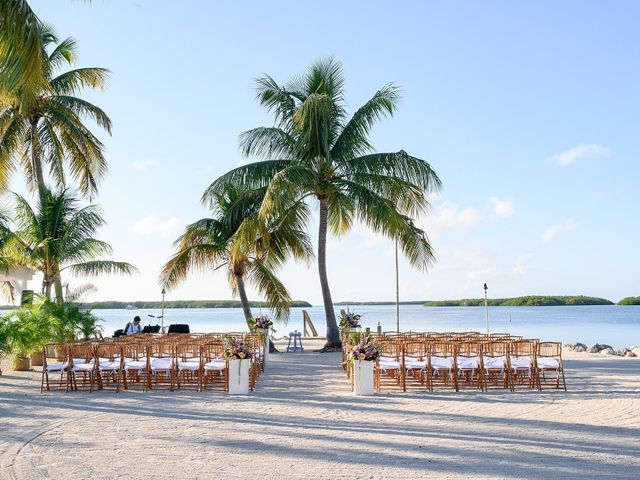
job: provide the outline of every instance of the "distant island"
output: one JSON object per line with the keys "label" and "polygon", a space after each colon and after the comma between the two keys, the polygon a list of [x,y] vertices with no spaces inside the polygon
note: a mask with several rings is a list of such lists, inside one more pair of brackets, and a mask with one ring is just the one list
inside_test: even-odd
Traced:
{"label": "distant island", "polygon": [[640,297],[626,297],[624,298],[618,302],[618,305],[640,305]]}
{"label": "distant island", "polygon": [[[334,305],[339,306],[364,305],[394,305],[397,303],[394,301],[342,301],[334,303]],[[419,300],[417,301],[402,301],[398,303],[401,305],[422,305],[426,302],[423,300]]]}
{"label": "distant island", "polygon": [[[168,309],[175,308],[241,308],[241,301],[229,300],[175,300],[165,302],[164,307]],[[83,303],[82,307],[97,309],[133,309],[158,309],[162,307],[162,301],[136,301],[132,302],[112,301],[100,301],[98,302]],[[296,300],[292,302],[291,307],[309,307],[313,306],[309,302]],[[269,308],[268,302],[251,302],[251,307],[260,308]]]}
{"label": "distant island", "polygon": [[[615,305],[612,301],[603,298],[584,296],[524,296],[520,297],[487,299],[488,306],[577,306],[600,305]],[[431,307],[464,306],[484,306],[484,298],[475,298],[473,299],[450,300],[436,301],[428,301],[423,303],[424,306]]]}

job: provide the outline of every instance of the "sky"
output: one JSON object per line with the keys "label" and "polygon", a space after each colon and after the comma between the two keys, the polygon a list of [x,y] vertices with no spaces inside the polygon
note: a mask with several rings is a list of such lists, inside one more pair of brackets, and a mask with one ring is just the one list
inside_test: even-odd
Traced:
{"label": "sky", "polygon": [[[400,259],[400,300],[449,299],[482,296],[485,281],[491,298],[532,294],[601,296],[615,300],[640,293],[638,282],[640,224],[637,220],[640,141],[640,69],[638,17],[640,4],[633,2],[565,1],[471,1],[449,2],[423,1],[269,1],[236,1],[232,2],[136,0],[31,0],[31,7],[63,37],[72,36],[80,42],[77,66],[102,66],[112,71],[108,89],[84,94],[108,113],[114,124],[111,137],[93,127],[105,144],[109,170],[97,197],[109,224],[98,233],[115,248],[114,259],[131,261],[141,272],[132,278],[106,277],[92,280],[99,290],[89,299],[159,300],[158,272],[172,252],[172,243],[186,225],[208,214],[198,201],[203,191],[219,175],[245,162],[238,149],[239,133],[258,126],[270,126],[274,120],[256,103],[254,78],[266,72],[282,83],[305,70],[316,60],[332,55],[343,63],[349,112],[353,112],[388,81],[399,85],[403,96],[395,117],[383,120],[372,130],[372,142],[378,152],[404,150],[429,162],[444,182],[440,193],[431,197],[431,210],[416,222],[427,231],[438,260],[428,272],[417,271]],[[328,272],[334,301],[395,299],[394,244],[358,224],[346,237],[329,239]],[[232,298],[223,272],[194,275],[167,296],[167,300]],[[287,264],[279,275],[294,297],[318,304],[321,298],[316,264]],[[15,190],[25,189],[23,177],[14,177]],[[317,217],[308,230],[315,237]]]}

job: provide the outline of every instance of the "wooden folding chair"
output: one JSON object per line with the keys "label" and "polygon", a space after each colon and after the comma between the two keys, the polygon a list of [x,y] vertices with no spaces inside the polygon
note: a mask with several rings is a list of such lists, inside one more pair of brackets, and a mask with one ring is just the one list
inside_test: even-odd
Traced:
{"label": "wooden folding chair", "polygon": [[228,373],[227,364],[224,358],[224,342],[221,338],[217,340],[208,340],[203,342],[201,348],[203,370],[202,371],[202,378],[201,389],[205,390],[211,387],[224,391],[228,390],[227,381]]}
{"label": "wooden folding chair", "polygon": [[488,340],[482,343],[482,361],[484,372],[484,378],[485,392],[491,386],[498,388],[508,389],[512,390],[512,383],[510,377],[509,350],[509,343],[505,341]]}
{"label": "wooden folding chair", "polygon": [[40,392],[49,391],[52,384],[50,381],[50,375],[55,374],[60,375],[59,382],[56,382],[58,389],[68,391],[71,378],[69,374],[69,370],[70,361],[68,345],[64,344],[48,344],[43,347],[43,361],[41,385]]}
{"label": "wooden folding chair", "polygon": [[[559,389],[561,384],[565,391],[567,390],[562,359],[562,344],[558,342],[540,342],[537,346],[536,365],[537,363],[537,378],[539,391],[546,385],[555,385],[555,388]],[[554,378],[547,379],[547,373],[552,373]]]}
{"label": "wooden folding chair", "polygon": [[525,386],[529,388],[534,388],[538,386],[536,360],[537,340],[530,339],[524,340],[511,341],[509,344],[509,354],[510,376],[512,389],[515,389],[516,385]]}
{"label": "wooden folding chair", "polygon": [[176,366],[175,363],[175,342],[164,340],[150,342],[147,347],[147,366],[148,364],[147,386],[147,390],[156,389],[162,386],[169,387],[170,392],[175,389]]}
{"label": "wooden folding chair", "polygon": [[434,384],[440,384],[444,387],[451,388],[458,392],[458,387],[455,366],[455,352],[456,344],[452,341],[436,341],[429,344],[428,364],[427,368],[429,391],[434,391]]}
{"label": "wooden folding chair", "polygon": [[195,387],[197,392],[201,390],[202,380],[202,373],[203,367],[202,360],[201,345],[199,341],[189,340],[191,341],[181,342],[177,343],[175,348],[176,356],[175,367],[176,365],[176,385],[179,390],[184,385],[190,385]]}
{"label": "wooden folding chair", "polygon": [[484,391],[484,370],[482,360],[482,354],[481,343],[478,341],[466,341],[456,344],[455,353],[455,372],[458,390],[462,387],[469,387]]}

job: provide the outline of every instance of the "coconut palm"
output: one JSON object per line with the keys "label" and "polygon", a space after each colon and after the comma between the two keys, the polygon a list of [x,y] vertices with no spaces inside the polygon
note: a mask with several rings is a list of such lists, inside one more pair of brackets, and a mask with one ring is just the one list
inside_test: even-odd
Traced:
{"label": "coconut palm", "polygon": [[54,192],[47,189],[42,191],[37,210],[33,209],[25,198],[13,193],[15,208],[14,220],[16,228],[7,241],[4,249],[9,259],[17,264],[31,268],[43,274],[42,293],[47,298],[51,298],[52,288],[55,284],[56,301],[63,304],[62,273],[67,272],[75,276],[94,276],[102,274],[123,274],[130,275],[138,270],[128,263],[99,259],[103,255],[111,255],[112,249],[108,243],[98,240],[94,236],[98,228],[103,226],[105,222],[97,205],[91,205],[80,208],[78,196],[66,189]]}
{"label": "coconut palm", "polygon": [[49,28],[43,27],[40,31],[41,35],[42,57],[39,70],[46,81],[37,83],[34,99],[26,101],[22,89],[8,91],[0,101],[0,192],[8,190],[11,174],[18,169],[22,169],[26,175],[28,184],[33,191],[45,191],[45,166],[58,187],[65,187],[67,174],[77,182],[82,193],[90,198],[96,195],[98,184],[106,172],[107,166],[103,153],[103,144],[85,125],[85,119],[91,119],[100,127],[111,133],[111,121],[104,111],[93,104],[77,96],[85,88],[102,89],[110,73],[105,68],[77,68],[58,74],[58,70],[65,65],[72,65],[76,55],[76,42],[71,37],[60,42]]}
{"label": "coconut palm", "polygon": [[387,84],[348,119],[343,87],[344,81],[341,64],[331,58],[314,63],[306,74],[294,78],[283,87],[267,74],[257,80],[259,102],[275,115],[275,126],[257,128],[241,134],[241,149],[245,156],[255,155],[265,159],[236,168],[214,181],[205,193],[205,199],[214,200],[227,183],[246,184],[250,189],[268,186],[260,212],[261,218],[269,218],[310,198],[317,200],[319,209],[318,266],[327,324],[327,349],[339,347],[339,334],[326,269],[326,242],[327,230],[338,236],[348,231],[355,221],[361,222],[376,232],[395,239],[412,265],[426,269],[434,258],[431,246],[425,233],[415,225],[413,219],[428,207],[427,193],[439,188],[440,180],[429,164],[402,151],[394,153],[374,153],[369,134],[374,122],[395,112],[399,90],[392,84]]}
{"label": "coconut palm", "polygon": [[41,41],[42,32],[44,26],[25,0],[3,0],[0,4],[0,86],[3,93],[19,90],[25,93],[32,91],[36,85],[43,84],[46,80],[41,69],[41,65],[44,58]]}
{"label": "coconut palm", "polygon": [[290,209],[269,225],[259,218],[258,213],[266,188],[250,190],[238,185],[228,184],[210,203],[213,213],[212,218],[203,218],[187,226],[184,233],[174,243],[177,251],[164,266],[160,275],[160,283],[164,288],[171,289],[183,282],[190,271],[218,270],[225,267],[233,296],[239,296],[247,324],[253,318],[246,290],[246,282],[251,283],[267,301],[277,318],[287,318],[291,301],[288,290],[277,277],[275,273],[289,257],[306,261],[312,254],[312,248],[307,235],[302,229],[307,220],[308,210],[303,204]]}

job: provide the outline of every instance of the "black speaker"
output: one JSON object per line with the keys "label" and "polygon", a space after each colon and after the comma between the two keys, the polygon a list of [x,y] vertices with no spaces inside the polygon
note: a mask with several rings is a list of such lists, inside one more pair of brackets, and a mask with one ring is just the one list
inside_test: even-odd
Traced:
{"label": "black speaker", "polygon": [[168,334],[177,333],[186,333],[186,334],[190,333],[190,329],[188,324],[171,324],[168,329]]}

